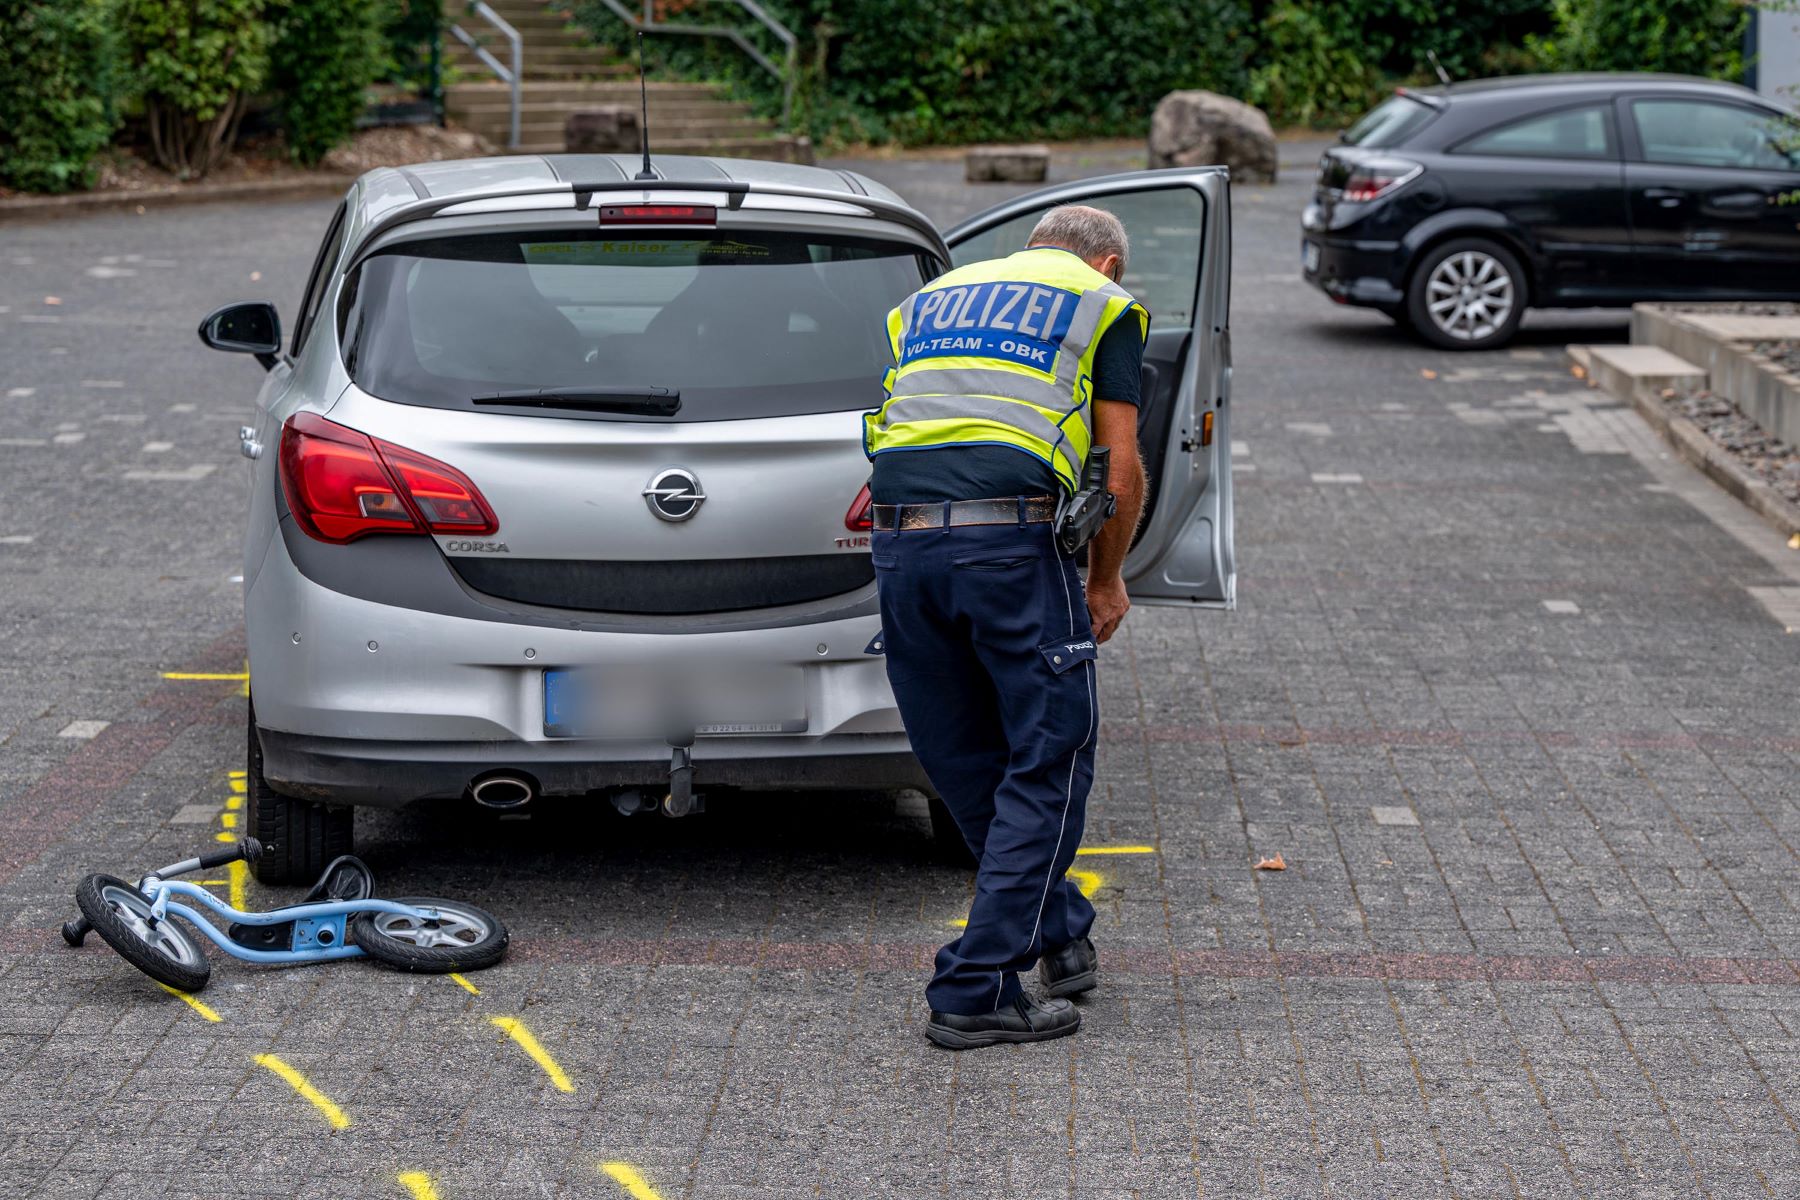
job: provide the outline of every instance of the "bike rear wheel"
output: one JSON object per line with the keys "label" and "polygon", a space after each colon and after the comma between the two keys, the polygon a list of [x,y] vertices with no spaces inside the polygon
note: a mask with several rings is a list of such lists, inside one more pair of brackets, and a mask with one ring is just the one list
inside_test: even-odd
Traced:
{"label": "bike rear wheel", "polygon": [[153,922],[150,903],[129,883],[107,875],[91,874],[81,880],[76,890],[76,902],[94,929],[118,954],[154,980],[183,992],[197,992],[204,988],[210,976],[210,965],[198,941],[170,917]]}
{"label": "bike rear wheel", "polygon": [[481,969],[497,964],[504,956],[509,934],[499,919],[477,907],[457,901],[403,896],[394,902],[414,907],[435,909],[440,914],[437,920],[421,921],[413,917],[381,912],[357,914],[350,923],[350,940],[377,961],[404,971],[439,974]]}

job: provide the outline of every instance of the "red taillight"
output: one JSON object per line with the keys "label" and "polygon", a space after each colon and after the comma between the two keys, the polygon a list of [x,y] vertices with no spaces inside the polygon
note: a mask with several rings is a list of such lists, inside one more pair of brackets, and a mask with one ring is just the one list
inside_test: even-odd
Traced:
{"label": "red taillight", "polygon": [[290,510],[305,531],[318,540],[341,544],[376,533],[416,534],[424,532],[488,536],[498,531],[498,520],[471,480],[447,464],[303,411],[285,424],[280,449],[280,474]]}
{"label": "red taillight", "polygon": [[852,532],[868,532],[873,530],[872,497],[869,486],[865,484],[860,490],[846,514],[844,520],[845,527]]}
{"label": "red taillight", "polygon": [[1423,168],[1420,164],[1400,159],[1377,159],[1357,163],[1343,186],[1340,197],[1344,202],[1369,202],[1389,193],[1420,174]]}
{"label": "red taillight", "polygon": [[715,206],[679,204],[629,204],[625,205],[603,205],[600,210],[599,222],[604,224],[717,225],[717,210]]}

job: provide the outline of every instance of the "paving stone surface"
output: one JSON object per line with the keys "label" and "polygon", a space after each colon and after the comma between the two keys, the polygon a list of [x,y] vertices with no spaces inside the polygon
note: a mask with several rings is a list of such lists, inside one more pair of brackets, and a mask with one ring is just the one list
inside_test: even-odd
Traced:
{"label": "paving stone surface", "polygon": [[[1239,611],[1136,610],[1102,656],[1103,740],[1082,870],[1095,893],[1104,976],[1078,1037],[1042,1046],[944,1054],[922,1038],[925,968],[971,894],[968,876],[930,861],[922,805],[848,797],[748,797],[688,822],[626,821],[569,806],[499,823],[421,807],[361,820],[361,848],[391,894],[467,896],[507,917],[516,941],[506,963],[460,984],[348,963],[282,972],[216,959],[203,1012],[159,990],[101,944],[68,950],[54,934],[83,872],[131,873],[188,853],[222,826],[244,754],[237,429],[260,376],[248,361],[201,351],[192,327],[214,303],[269,294],[291,315],[329,205],[197,208],[0,228],[0,1096],[0,1194],[48,1197],[1134,1197],[1790,1197],[1800,1193],[1800,644],[1764,603],[1800,582],[1799,560],[1665,455],[1634,417],[1565,373],[1562,344],[1624,339],[1618,316],[1534,315],[1513,349],[1461,356],[1423,348],[1371,314],[1336,308],[1297,281],[1297,220],[1317,146],[1289,145],[1280,186],[1237,189],[1234,306]],[[946,223],[1013,190],[963,185],[955,159],[867,163]],[[258,1056],[277,1055],[348,1120],[333,1124]],[[567,1091],[493,1020],[519,1020],[567,1079]],[[1052,180],[1133,164],[1100,152],[1053,163]]]}

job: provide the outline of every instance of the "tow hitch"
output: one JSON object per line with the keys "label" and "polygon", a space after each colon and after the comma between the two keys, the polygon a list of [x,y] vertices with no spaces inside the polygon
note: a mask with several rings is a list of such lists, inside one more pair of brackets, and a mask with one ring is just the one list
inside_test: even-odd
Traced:
{"label": "tow hitch", "polygon": [[671,754],[669,782],[669,789],[662,802],[662,813],[672,818],[684,817],[704,807],[693,791],[693,771],[691,752],[695,734],[689,728],[670,738]]}

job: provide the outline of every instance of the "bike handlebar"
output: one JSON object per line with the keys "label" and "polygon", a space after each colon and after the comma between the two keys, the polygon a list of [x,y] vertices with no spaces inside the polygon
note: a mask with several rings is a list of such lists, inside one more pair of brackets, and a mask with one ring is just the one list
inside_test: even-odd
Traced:
{"label": "bike handlebar", "polygon": [[241,860],[253,863],[261,856],[262,847],[259,841],[251,836],[236,842],[232,847],[199,856],[198,861],[198,869],[209,869]]}

